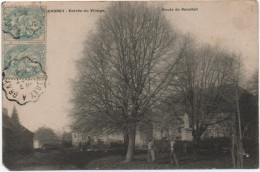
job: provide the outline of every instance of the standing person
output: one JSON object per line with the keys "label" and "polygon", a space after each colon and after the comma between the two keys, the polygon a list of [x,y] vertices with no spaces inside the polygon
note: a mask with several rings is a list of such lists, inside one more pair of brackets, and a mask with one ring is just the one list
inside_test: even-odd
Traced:
{"label": "standing person", "polygon": [[156,161],[155,160],[155,149],[154,151],[155,148],[153,140],[152,142],[151,140],[148,144],[148,163]]}
{"label": "standing person", "polygon": [[177,167],[179,166],[178,160],[176,154],[176,144],[174,140],[171,140],[170,143],[170,149],[171,151],[170,156],[171,160],[171,164],[173,164],[173,160],[174,160]]}
{"label": "standing person", "polygon": [[152,142],[152,146],[151,153],[152,162],[155,162],[156,158],[155,149],[154,139]]}

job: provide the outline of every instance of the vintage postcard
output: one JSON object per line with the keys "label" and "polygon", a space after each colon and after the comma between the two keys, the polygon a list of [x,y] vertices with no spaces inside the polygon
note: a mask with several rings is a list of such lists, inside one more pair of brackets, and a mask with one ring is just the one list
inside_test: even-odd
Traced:
{"label": "vintage postcard", "polygon": [[71,2],[67,1],[47,2],[3,2],[1,7],[2,41],[2,167],[7,170],[54,170],[169,169],[259,169],[258,70],[258,2],[251,0],[240,1],[148,1],[144,2],[114,1]]}

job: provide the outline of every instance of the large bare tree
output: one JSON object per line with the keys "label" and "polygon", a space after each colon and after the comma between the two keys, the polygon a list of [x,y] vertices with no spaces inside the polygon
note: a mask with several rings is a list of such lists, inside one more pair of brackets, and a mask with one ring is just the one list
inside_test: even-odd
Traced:
{"label": "large bare tree", "polygon": [[72,101],[75,104],[72,112],[74,120],[74,126],[83,131],[96,134],[99,133],[104,134],[108,132],[125,131],[129,134],[129,138],[126,161],[132,161],[134,156],[134,150],[136,130],[136,126],[145,119],[149,113],[163,97],[165,92],[175,73],[175,68],[179,58],[177,54],[178,45],[176,45],[176,34],[163,14],[161,8],[150,6],[145,3],[135,2],[118,2],[112,4],[106,11],[105,15],[100,18],[96,25],[96,30],[90,34],[87,40],[83,57],[79,60],[77,65],[78,71],[78,78],[73,82],[74,98]]}
{"label": "large bare tree", "polygon": [[191,37],[188,36],[183,39],[183,45],[180,51],[181,60],[179,63],[179,69],[180,73],[178,76],[178,84],[174,84],[176,94],[175,98],[183,105],[183,110],[190,116],[190,126],[193,131],[194,141],[199,142],[201,136],[208,126],[220,123],[230,118],[235,109],[234,106],[230,106],[231,100],[234,100],[234,95],[230,95],[230,91],[235,89],[236,85],[236,82],[234,78],[234,74],[236,66],[234,60],[237,56],[225,52],[217,48],[214,48],[208,45],[199,45],[193,41]]}

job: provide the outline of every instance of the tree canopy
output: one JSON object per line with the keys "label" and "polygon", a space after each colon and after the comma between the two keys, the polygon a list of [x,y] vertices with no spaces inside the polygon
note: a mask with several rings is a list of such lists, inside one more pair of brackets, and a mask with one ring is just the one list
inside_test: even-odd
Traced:
{"label": "tree canopy", "polygon": [[46,143],[56,141],[58,141],[58,137],[55,133],[51,128],[43,127],[41,127],[36,130],[38,131],[35,131],[35,133],[34,138],[40,142],[41,143]]}
{"label": "tree canopy", "polygon": [[73,81],[74,97],[72,101],[74,105],[73,111],[74,123],[77,128],[88,132],[101,133],[126,130],[129,134],[129,142],[127,156],[127,161],[133,160],[133,150],[135,139],[136,126],[146,118],[149,113],[163,96],[167,88],[175,73],[175,67],[178,61],[176,40],[177,35],[163,14],[161,8],[149,6],[145,3],[135,2],[118,2],[111,5],[106,12],[106,14],[99,19],[96,25],[96,31],[92,33],[88,37],[83,57],[78,62],[77,67],[79,74],[77,80]]}
{"label": "tree canopy", "polygon": [[193,136],[198,140],[208,126],[219,123],[229,118],[236,108],[233,105],[235,98],[235,94],[231,94],[236,89],[237,79],[235,75],[238,65],[237,61],[238,59],[236,55],[224,51],[220,49],[214,48],[208,45],[199,45],[193,42],[192,38],[186,37],[183,44],[182,49],[180,53],[181,59],[178,64],[179,73],[177,77],[178,78],[173,85],[173,89],[175,93],[173,99],[178,99],[179,104],[181,104],[183,113],[185,112],[189,115],[190,121],[190,126],[193,130]]}

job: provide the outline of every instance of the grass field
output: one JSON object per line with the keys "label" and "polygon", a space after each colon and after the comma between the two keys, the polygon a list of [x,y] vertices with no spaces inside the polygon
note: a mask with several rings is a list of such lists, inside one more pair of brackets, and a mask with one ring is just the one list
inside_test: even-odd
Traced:
{"label": "grass field", "polygon": [[[147,151],[137,151],[135,156],[135,160],[130,163],[126,163],[124,153],[123,151],[113,150],[106,151],[102,150],[96,151],[84,151],[62,150],[51,150],[53,151],[41,152],[35,152],[30,154],[24,155],[17,154],[13,155],[9,154],[4,156],[4,162],[5,166],[12,170],[59,170],[64,169],[68,170],[77,169],[176,169],[176,166],[170,164],[170,158],[168,153],[164,153],[158,154],[156,162],[152,163],[147,163]],[[218,155],[214,154],[178,154],[179,164],[179,169],[213,169],[232,168],[232,162],[231,157],[229,153],[223,153]],[[251,158],[244,158],[244,168],[258,168],[258,160]]]}

